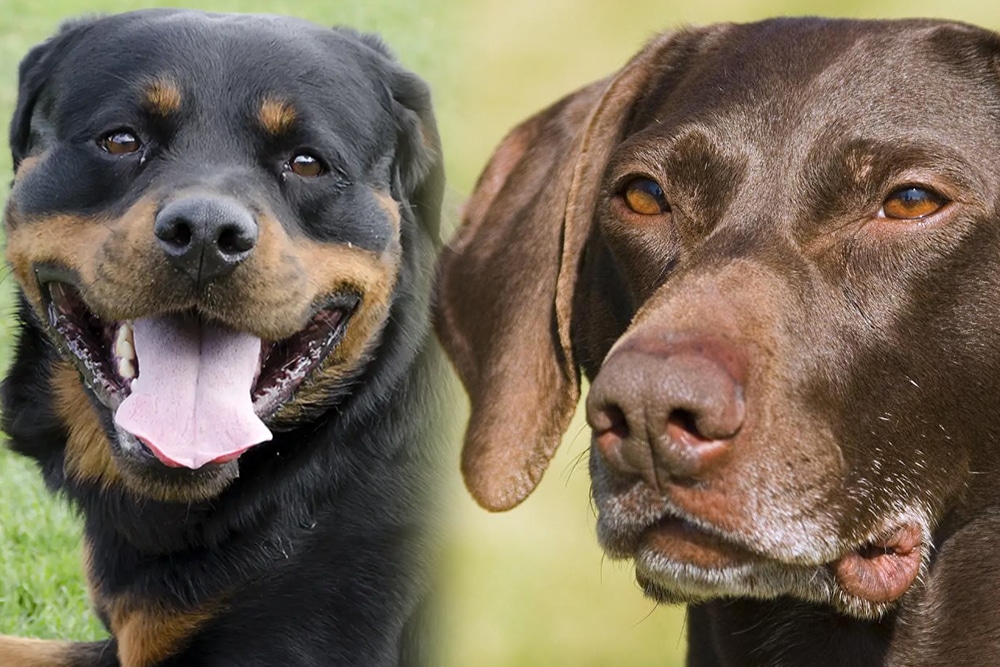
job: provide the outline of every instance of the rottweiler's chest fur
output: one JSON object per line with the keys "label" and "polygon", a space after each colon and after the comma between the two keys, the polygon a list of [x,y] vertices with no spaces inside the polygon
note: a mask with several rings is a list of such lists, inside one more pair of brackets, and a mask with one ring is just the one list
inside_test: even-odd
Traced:
{"label": "rottweiler's chest fur", "polygon": [[0,638],[0,664],[20,659],[53,665],[157,665],[392,664],[417,660],[417,610],[427,591],[428,531],[432,520],[427,492],[438,410],[430,396],[438,362],[428,334],[427,299],[442,187],[440,152],[428,92],[421,80],[399,67],[378,40],[343,29],[329,30],[293,19],[154,10],[74,23],[29,53],[21,65],[19,98],[10,132],[16,179],[6,208],[7,256],[20,290],[16,359],[3,386],[3,424],[15,450],[37,459],[50,486],[66,493],[82,510],[85,523],[84,558],[95,609],[113,637],[87,646]]}

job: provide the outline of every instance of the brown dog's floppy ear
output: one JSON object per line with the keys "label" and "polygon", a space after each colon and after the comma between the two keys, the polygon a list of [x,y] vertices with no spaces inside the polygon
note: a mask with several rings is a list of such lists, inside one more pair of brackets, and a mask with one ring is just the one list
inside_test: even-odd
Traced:
{"label": "brown dog's floppy ear", "polygon": [[579,398],[579,375],[569,339],[573,290],[581,251],[590,229],[600,177],[619,135],[630,105],[645,87],[669,38],[663,36],[652,43],[615,76],[578,91],[515,128],[494,153],[465,208],[462,225],[439,261],[437,330],[469,394],[472,408],[463,451],[462,468],[468,489],[480,504],[490,510],[508,510],[523,501],[538,484],[571,418]]}

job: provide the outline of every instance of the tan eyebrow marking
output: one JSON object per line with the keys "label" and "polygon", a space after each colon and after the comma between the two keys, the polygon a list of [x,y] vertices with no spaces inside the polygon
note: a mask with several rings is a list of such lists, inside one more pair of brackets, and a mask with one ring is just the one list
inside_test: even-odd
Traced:
{"label": "tan eyebrow marking", "polygon": [[144,103],[146,108],[153,113],[162,116],[166,116],[176,112],[180,109],[182,97],[179,86],[172,80],[168,78],[158,78],[149,83],[144,90]]}
{"label": "tan eyebrow marking", "polygon": [[263,127],[270,134],[277,135],[288,131],[297,119],[297,112],[291,105],[281,99],[268,97],[262,103],[258,116]]}

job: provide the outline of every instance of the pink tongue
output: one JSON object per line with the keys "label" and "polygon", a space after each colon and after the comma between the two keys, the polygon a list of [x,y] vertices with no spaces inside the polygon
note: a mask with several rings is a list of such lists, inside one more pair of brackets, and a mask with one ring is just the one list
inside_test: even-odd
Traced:
{"label": "pink tongue", "polygon": [[192,318],[177,316],[162,316],[135,320],[134,325],[134,346],[140,375],[132,382],[132,392],[120,405],[115,415],[116,424],[140,439],[166,464],[196,469],[213,461],[230,459],[252,446],[272,438],[270,431],[253,412],[251,390],[258,369],[261,343],[259,338]]}

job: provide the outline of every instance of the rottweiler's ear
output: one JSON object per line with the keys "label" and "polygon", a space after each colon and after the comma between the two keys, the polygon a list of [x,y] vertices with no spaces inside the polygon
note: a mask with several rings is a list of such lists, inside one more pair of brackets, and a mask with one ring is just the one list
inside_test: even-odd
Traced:
{"label": "rottweiler's ear", "polygon": [[65,23],[55,35],[31,49],[21,62],[19,68],[19,85],[17,102],[9,130],[9,143],[12,153],[14,169],[17,170],[22,160],[31,152],[34,142],[31,121],[42,92],[52,75],[57,65],[94,23],[94,19],[83,19]]}
{"label": "rottweiler's ear", "polygon": [[440,245],[440,215],[444,189],[444,174],[443,157],[438,130],[432,108],[431,93],[426,83],[419,77],[403,68],[387,45],[377,35],[360,32],[344,26],[336,26],[333,31],[357,40],[378,54],[384,71],[383,78],[395,118],[397,143],[393,169],[394,188],[401,191],[393,193],[404,205],[413,209],[419,221],[436,245]]}
{"label": "rottweiler's ear", "polygon": [[422,79],[409,72],[397,67],[390,85],[390,91],[395,105],[398,118],[396,168],[404,202],[415,208],[422,224],[435,243],[440,243],[440,222],[444,183],[443,156],[438,132],[432,108],[430,91]]}
{"label": "rottweiler's ear", "polygon": [[579,375],[570,340],[573,298],[581,252],[591,228],[600,180],[613,147],[618,143],[630,107],[654,75],[658,60],[670,39],[665,36],[655,40],[616,75],[578,91],[515,128],[494,153],[465,208],[462,226],[442,255],[438,267],[437,330],[471,398],[471,412],[461,463],[467,487],[482,506],[494,511],[510,509],[525,499],[539,482],[570,421],[580,395]]}

